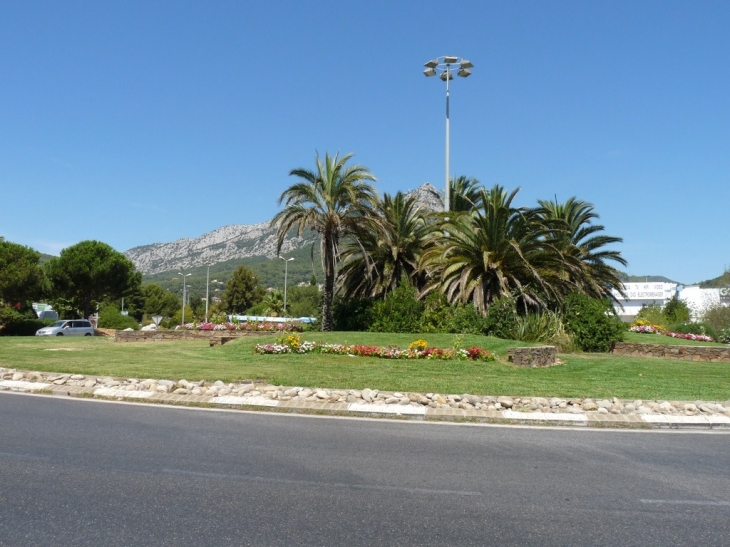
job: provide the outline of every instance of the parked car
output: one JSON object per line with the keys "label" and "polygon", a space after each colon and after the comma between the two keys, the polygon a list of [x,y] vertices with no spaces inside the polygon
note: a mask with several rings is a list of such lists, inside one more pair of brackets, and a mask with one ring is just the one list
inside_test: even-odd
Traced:
{"label": "parked car", "polygon": [[36,336],[94,336],[94,329],[89,320],[60,320],[48,326],[40,329],[36,332]]}

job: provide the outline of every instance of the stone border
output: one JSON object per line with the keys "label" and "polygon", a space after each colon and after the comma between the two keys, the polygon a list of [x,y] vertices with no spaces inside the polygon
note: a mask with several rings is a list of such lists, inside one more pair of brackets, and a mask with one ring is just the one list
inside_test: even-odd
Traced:
{"label": "stone border", "polygon": [[620,342],[615,342],[612,353],[618,355],[627,355],[647,357],[654,357],[667,359],[712,362],[725,362],[730,363],[730,347],[710,346],[674,345],[651,344]]}
{"label": "stone border", "polygon": [[165,380],[102,377],[73,374],[46,373],[0,368],[0,391],[29,392],[131,401],[141,401],[182,405],[199,405],[217,407],[358,416],[376,416],[448,421],[461,420],[481,422],[527,424],[550,424],[605,427],[685,427],[730,428],[730,402],[624,401],[615,398],[594,401],[588,398],[566,399],[558,398],[489,396],[405,392],[387,392],[369,389],[346,390],[275,386],[247,381],[238,383],[173,381]]}
{"label": "stone border", "polygon": [[[155,342],[189,340],[207,340],[211,341],[211,345],[219,345],[236,338],[251,336],[269,335],[273,335],[278,333],[265,331],[226,331],[172,330],[146,331],[139,330],[127,331],[115,330],[113,334],[115,342]],[[222,338],[226,338],[225,342],[219,340],[213,341]]]}

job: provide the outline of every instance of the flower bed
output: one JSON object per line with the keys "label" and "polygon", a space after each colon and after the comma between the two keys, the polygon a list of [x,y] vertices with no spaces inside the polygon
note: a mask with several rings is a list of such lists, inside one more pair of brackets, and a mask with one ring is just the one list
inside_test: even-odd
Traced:
{"label": "flower bed", "polygon": [[418,344],[411,344],[408,349],[402,349],[395,346],[384,347],[374,346],[335,344],[324,344],[307,341],[300,341],[298,335],[290,335],[285,339],[273,344],[257,344],[254,349],[254,353],[265,354],[279,354],[294,353],[301,354],[314,353],[383,358],[388,359],[427,359],[452,360],[495,361],[495,356],[490,352],[478,347],[459,349],[427,347],[421,339]]}
{"label": "flower bed", "polygon": [[705,342],[714,342],[715,340],[710,336],[700,334],[678,333],[672,332],[667,330],[663,327],[658,325],[653,325],[650,323],[642,320],[638,320],[628,329],[632,332],[651,334],[659,334],[675,338]]}

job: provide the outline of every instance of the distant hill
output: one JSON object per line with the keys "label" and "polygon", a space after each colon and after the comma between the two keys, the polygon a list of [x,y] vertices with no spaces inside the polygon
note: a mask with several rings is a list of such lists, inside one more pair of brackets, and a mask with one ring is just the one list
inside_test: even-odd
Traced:
{"label": "distant hill", "polygon": [[701,288],[719,288],[730,287],[730,269],[726,269],[723,274],[715,278],[698,283]]}
{"label": "distant hill", "polygon": [[[156,283],[177,293],[182,293],[181,277],[177,272],[193,274],[187,278],[194,295],[204,295],[207,268],[210,263],[210,280],[216,280],[208,290],[222,289],[237,267],[244,264],[258,276],[262,286],[283,288],[285,266],[276,253],[276,230],[267,222],[251,225],[228,225],[195,238],[184,238],[168,243],[154,243],[130,249],[124,253],[143,274],[143,281]],[[280,255],[296,259],[287,264],[289,285],[310,281],[313,274],[319,284],[323,282],[318,233],[306,232],[300,237],[293,232],[284,241]],[[429,182],[406,194],[413,195],[427,210],[441,210],[442,204],[439,193]]]}
{"label": "distant hill", "polygon": [[639,283],[643,282],[646,283],[654,282],[659,283],[659,282],[672,283],[680,283],[670,279],[663,276],[644,276],[630,275],[624,272],[619,272],[619,279],[624,282]]}

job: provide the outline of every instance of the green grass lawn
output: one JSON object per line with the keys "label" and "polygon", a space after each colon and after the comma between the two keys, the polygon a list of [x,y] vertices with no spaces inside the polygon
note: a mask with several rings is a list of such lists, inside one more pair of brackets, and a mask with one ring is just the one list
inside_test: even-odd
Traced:
{"label": "green grass lawn", "polygon": [[[600,398],[616,396],[623,399],[730,400],[730,364],[667,360],[604,354],[575,354],[559,355],[564,365],[541,369],[521,369],[506,362],[507,349],[524,343],[479,336],[464,336],[463,347],[475,345],[495,352],[499,358],[496,362],[482,363],[467,361],[397,360],[329,355],[258,355],[253,353],[254,344],[273,342],[272,336],[258,336],[238,339],[223,346],[210,348],[207,341],[116,343],[107,338],[0,337],[0,367],[103,376],[200,380],[231,382],[248,379],[290,386],[392,390],[403,391],[529,396],[587,397]],[[323,342],[405,347],[416,338],[424,338],[431,346],[452,347],[455,335],[437,334],[421,335],[366,333],[317,333],[304,333],[302,339]],[[643,341],[653,335],[640,335]]]}

